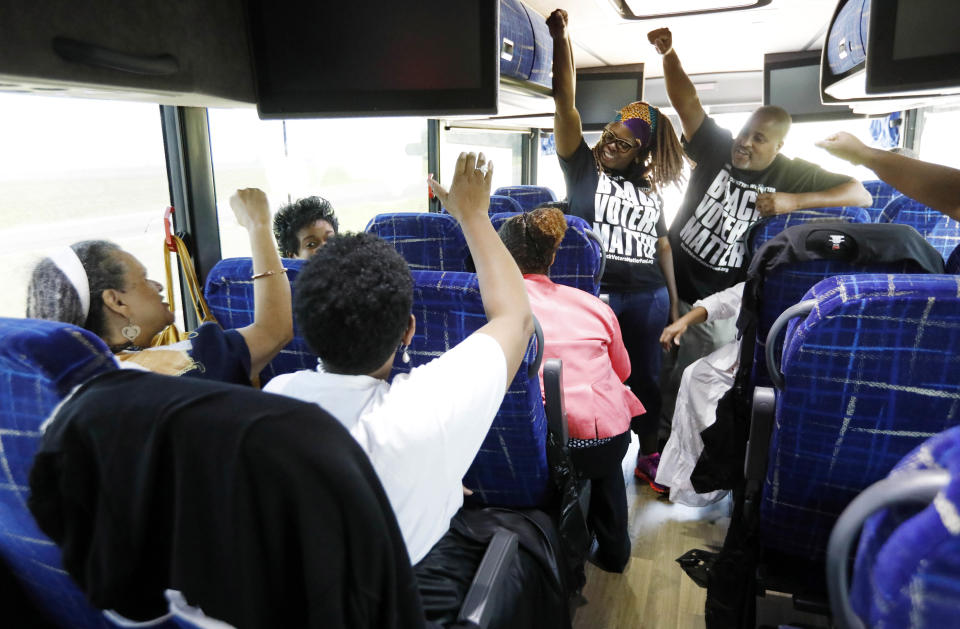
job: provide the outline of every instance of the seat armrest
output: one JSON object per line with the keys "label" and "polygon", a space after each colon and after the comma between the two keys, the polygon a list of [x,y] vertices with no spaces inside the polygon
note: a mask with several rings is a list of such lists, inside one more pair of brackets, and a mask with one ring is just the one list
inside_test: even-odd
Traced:
{"label": "seat armrest", "polygon": [[766,338],[765,359],[769,378],[777,389],[783,390],[785,384],[783,374],[777,361],[776,352],[778,345],[778,338],[780,334],[786,327],[790,320],[797,317],[809,315],[817,305],[817,299],[809,299],[800,302],[786,309],[773,323]]}
{"label": "seat armrest", "polygon": [[467,593],[458,616],[458,623],[470,623],[482,629],[488,627],[491,619],[500,606],[506,588],[512,587],[513,583],[506,576],[518,553],[518,535],[505,529],[498,529],[491,540]]}
{"label": "seat armrest", "polygon": [[865,623],[856,615],[849,598],[848,563],[851,549],[865,520],[874,513],[884,508],[910,503],[928,504],[933,501],[936,495],[948,485],[951,476],[947,470],[918,470],[878,481],[859,494],[843,511],[832,529],[827,548],[826,575],[831,611],[838,626],[853,629],[864,629]]}
{"label": "seat armrest", "polygon": [[767,387],[755,387],[752,406],[749,439],[747,443],[744,466],[745,492],[744,514],[747,519],[752,517],[759,502],[762,488],[767,469],[769,445],[775,414],[775,404],[776,398],[774,389]]}
{"label": "seat armrest", "polygon": [[549,429],[559,440],[561,446],[566,447],[569,440],[569,431],[567,421],[563,391],[563,375],[562,361],[558,359],[548,359],[544,365],[543,374],[545,409]]}

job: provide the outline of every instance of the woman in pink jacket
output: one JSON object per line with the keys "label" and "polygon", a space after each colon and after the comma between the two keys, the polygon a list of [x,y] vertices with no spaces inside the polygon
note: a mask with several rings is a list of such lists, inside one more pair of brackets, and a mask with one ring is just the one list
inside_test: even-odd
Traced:
{"label": "woman in pink jacket", "polygon": [[592,479],[588,524],[599,542],[590,559],[603,570],[622,573],[629,559],[631,545],[627,523],[627,503],[621,463],[630,443],[630,419],[645,412],[639,400],[622,382],[630,375],[630,362],[616,317],[608,305],[585,291],[552,282],[547,275],[567,228],[562,202],[542,205],[528,213],[515,216],[502,225],[498,233],[523,273],[532,310],[544,332],[544,359],[557,358],[563,360],[563,383],[573,462],[583,477]]}

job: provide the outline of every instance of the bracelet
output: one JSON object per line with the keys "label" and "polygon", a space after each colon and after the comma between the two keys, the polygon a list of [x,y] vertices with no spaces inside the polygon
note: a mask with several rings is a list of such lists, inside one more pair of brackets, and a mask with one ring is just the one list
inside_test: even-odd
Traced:
{"label": "bracelet", "polygon": [[662,53],[661,52],[661,57],[664,57],[674,50],[672,45],[666,52]]}
{"label": "bracelet", "polygon": [[269,277],[278,274],[284,274],[289,270],[286,268],[282,268],[278,271],[272,270],[253,275],[250,279],[253,280],[260,279],[265,277]]}

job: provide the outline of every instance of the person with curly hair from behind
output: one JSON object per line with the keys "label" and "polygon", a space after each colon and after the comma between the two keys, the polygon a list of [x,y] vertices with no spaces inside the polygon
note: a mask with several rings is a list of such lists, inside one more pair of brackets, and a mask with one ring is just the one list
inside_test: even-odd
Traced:
{"label": "person with curly hair from behind", "polygon": [[542,327],[544,335],[544,359],[557,358],[564,362],[563,389],[570,434],[571,456],[579,474],[592,480],[587,522],[597,541],[597,547],[590,560],[606,571],[621,573],[629,560],[631,548],[625,483],[620,464],[629,447],[631,418],[645,413],[640,400],[623,383],[630,374],[631,366],[616,316],[611,308],[588,292],[552,282],[547,274],[567,229],[563,203],[550,203],[511,218],[500,227],[499,235],[516,261],[523,275],[532,309]]}
{"label": "person with curly hair from behind", "polygon": [[329,201],[319,196],[310,196],[285,205],[276,214],[273,221],[273,229],[281,256],[285,258],[307,259],[326,243],[329,238],[337,234],[339,230],[338,220]]}
{"label": "person with curly hair from behind", "polygon": [[317,403],[337,418],[366,451],[395,512],[412,564],[419,562],[446,532],[463,502],[462,480],[487,434],[508,387],[520,365],[534,327],[522,276],[491,224],[487,214],[493,165],[472,154],[460,154],[449,193],[431,178],[430,186],[461,226],[474,261],[488,323],[443,355],[387,382],[397,352],[405,353],[414,336],[416,321],[412,313],[413,283],[407,263],[390,244],[369,233],[336,235],[305,264],[295,285],[294,312],[298,327],[321,363],[318,368],[279,376],[270,381],[264,390]]}

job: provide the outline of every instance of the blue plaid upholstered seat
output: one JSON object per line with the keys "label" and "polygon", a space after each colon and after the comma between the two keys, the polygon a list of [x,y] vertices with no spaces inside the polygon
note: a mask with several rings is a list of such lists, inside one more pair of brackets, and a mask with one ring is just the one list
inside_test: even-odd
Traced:
{"label": "blue plaid upholstered seat", "polygon": [[901,196],[900,192],[885,182],[879,179],[877,180],[869,180],[861,182],[874,199],[871,208],[866,208],[870,214],[872,222],[879,222],[879,218],[883,210],[890,201],[897,197]]}
{"label": "blue plaid upholstered seat", "polygon": [[[809,288],[825,277],[847,273],[870,272],[903,272],[907,270],[902,265],[866,268],[853,266],[845,262],[833,260],[818,260],[780,266],[764,278],[764,288],[758,320],[753,369],[753,383],[759,386],[770,386],[764,355],[768,331],[778,316],[787,308],[798,302]],[[864,208],[854,207],[839,207],[798,211],[765,219],[758,224],[751,233],[751,251],[757,251],[765,243],[791,226],[812,222],[842,220],[853,223],[867,223],[869,218]]]}
{"label": "blue plaid upholstered seat", "polygon": [[[591,227],[584,219],[565,214],[568,226],[566,234],[560,245],[554,262],[549,271],[549,276],[554,282],[574,287],[598,295],[600,291],[600,275],[603,259],[603,252],[600,244],[589,235]],[[495,229],[499,230],[503,223],[517,213],[501,213],[490,216]]]}
{"label": "blue plaid upholstered seat", "polygon": [[[0,318],[0,547],[4,560],[35,604],[58,626],[83,629],[112,627],[98,610],[93,608],[62,567],[60,550],[37,526],[26,505],[29,473],[41,435],[40,426],[59,402],[73,387],[98,374],[117,367],[112,354],[100,339],[91,333],[71,325],[47,321]],[[7,620],[5,610],[0,610],[0,618]]]}
{"label": "blue plaid upholstered seat", "polygon": [[495,194],[490,197],[489,215],[505,212],[522,212],[523,208],[517,200],[509,196]]}
{"label": "blue plaid upholstered seat", "polygon": [[[510,197],[502,195],[491,195],[488,211],[490,215],[503,212],[522,212],[523,210],[518,201]],[[445,207],[441,207],[441,213],[446,214],[450,213]]]}
{"label": "blue plaid upholstered seat", "polygon": [[960,245],[958,245],[946,260],[945,268],[945,272],[951,274],[960,274]]}
{"label": "blue plaid upholstered seat", "polygon": [[366,231],[377,235],[393,245],[402,255],[412,270],[468,271],[467,262],[470,255],[462,231],[456,220],[448,214],[426,213],[389,213],[375,216],[366,227]]}
{"label": "blue plaid upholstered seat", "polygon": [[764,282],[763,297],[758,319],[754,358],[753,383],[758,386],[771,386],[764,356],[768,332],[773,324],[783,311],[801,300],[809,289],[824,278],[845,274],[880,273],[908,273],[916,270],[910,262],[867,265],[854,265],[840,260],[817,260],[783,265],[767,275]]}
{"label": "blue plaid upholstered seat", "polygon": [[[529,507],[540,506],[548,495],[549,471],[546,456],[547,426],[538,375],[528,378],[527,371],[536,354],[535,341],[531,340],[526,356],[507,392],[497,416],[478,454],[462,482],[476,493],[468,502],[486,505]],[[399,359],[394,362],[393,376],[426,363],[446,352],[486,323],[476,275],[471,273],[428,271],[413,271],[414,289],[413,310],[417,323],[416,333],[408,351],[412,361],[405,366]]]}
{"label": "blue plaid upholstered seat", "polygon": [[960,277],[945,275],[869,275],[834,276],[818,283],[804,296],[818,301],[811,315],[788,326],[781,364],[786,387],[779,392],[760,509],[760,533],[764,547],[799,557],[822,560],[831,528],[842,510],[858,493],[887,474],[902,457],[928,437],[960,422],[960,293]]}
{"label": "blue plaid upholstered seat", "polygon": [[960,243],[960,222],[953,219],[906,196],[902,196],[894,199],[885,207],[879,222],[886,222],[909,225],[915,228],[946,259]]}
{"label": "blue plaid upholstered seat", "polygon": [[960,427],[953,427],[927,440],[899,462],[889,476],[892,480],[904,472],[929,469],[948,470],[951,480],[934,503],[922,508],[918,506],[901,506],[881,511],[867,520],[861,534],[852,583],[851,604],[868,627],[955,627],[957,611],[960,607],[960,523],[956,515],[960,510]]}
{"label": "blue plaid upholstered seat", "polygon": [[493,194],[508,196],[518,201],[521,207],[521,211],[527,211],[534,208],[543,203],[550,202],[554,202],[558,200],[554,192],[549,188],[544,186],[526,185],[511,186],[501,187],[495,190]]}
{"label": "blue plaid upholstered seat", "polygon": [[[204,294],[213,314],[224,329],[242,328],[253,323],[254,303],[252,272],[252,262],[250,258],[228,258],[218,262],[208,274],[205,283]],[[297,329],[294,323],[294,338],[264,369],[260,374],[261,386],[277,375],[304,369],[314,369],[317,364],[317,357],[311,351]],[[305,261],[297,259],[283,259],[283,265],[288,269],[287,276],[292,288],[296,278]]]}
{"label": "blue plaid upholstered seat", "polygon": [[799,210],[785,214],[764,218],[757,222],[750,230],[747,237],[749,252],[756,252],[763,244],[791,226],[813,222],[840,220],[853,223],[868,223],[872,222],[870,214],[866,208],[854,207],[828,207]]}

